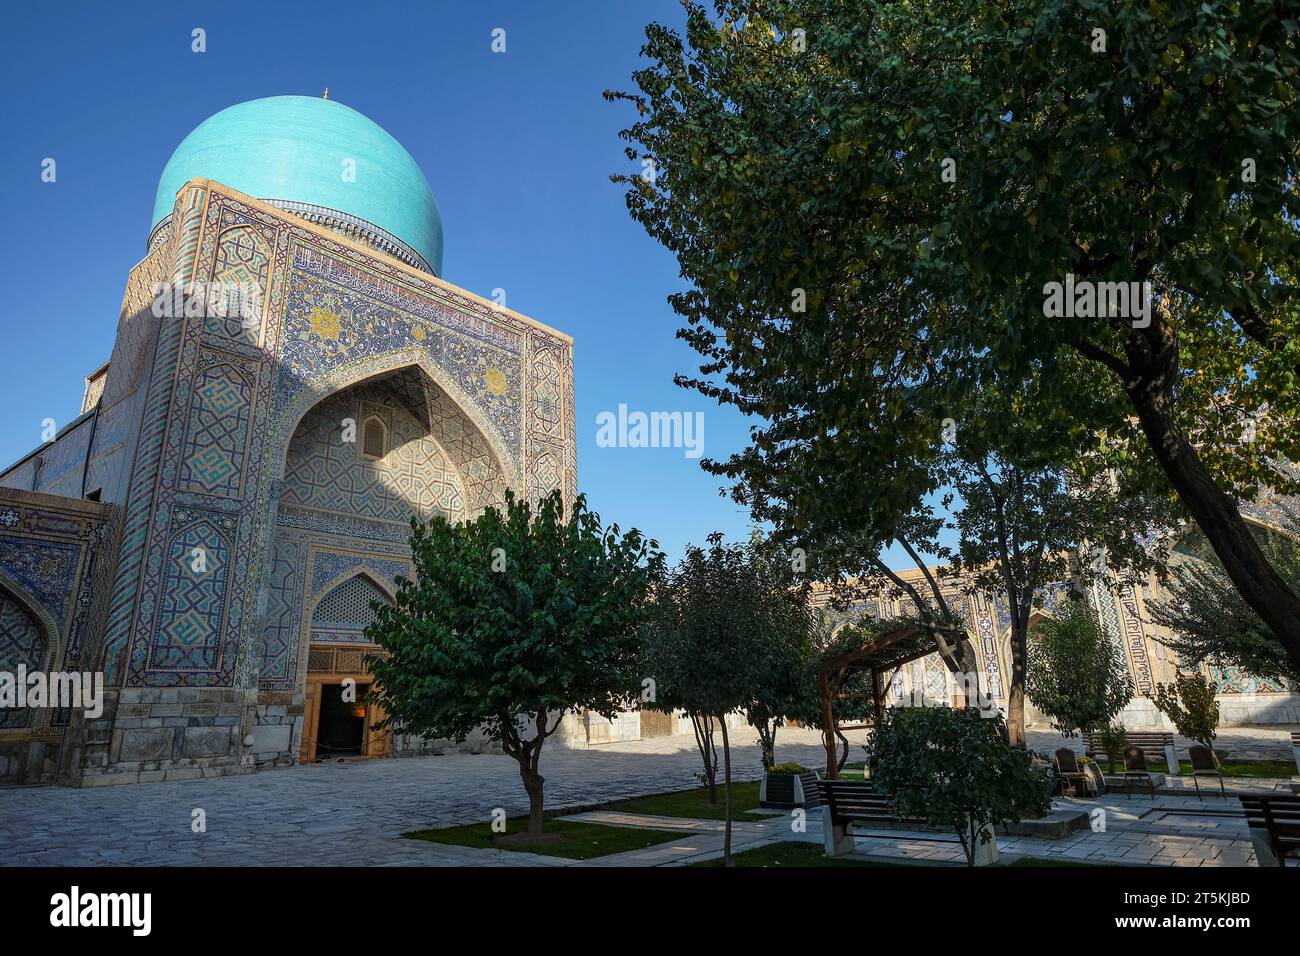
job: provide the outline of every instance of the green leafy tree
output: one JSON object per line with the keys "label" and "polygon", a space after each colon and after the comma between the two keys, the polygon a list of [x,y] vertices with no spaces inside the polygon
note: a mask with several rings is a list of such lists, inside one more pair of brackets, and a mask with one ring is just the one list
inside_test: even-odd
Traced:
{"label": "green leafy tree", "polygon": [[766,626],[752,636],[763,645],[752,662],[752,672],[745,700],[740,704],[748,722],[756,731],[764,768],[771,769],[775,762],[775,744],[778,729],[791,719],[796,719],[805,711],[806,674],[812,651],[816,614],[807,602],[806,589],[795,585],[788,562],[783,562],[779,556],[765,549],[756,552],[754,559],[759,565],[754,571],[761,579],[756,583],[770,595],[772,604]]}
{"label": "green leafy tree", "polygon": [[919,818],[957,832],[971,866],[979,843],[992,837],[989,825],[1045,815],[1050,809],[1050,784],[1044,772],[1031,768],[1031,754],[1006,742],[1006,728],[1000,714],[987,716],[972,708],[924,707],[895,707],[887,710],[867,749],[874,783],[888,794],[891,807],[898,816]]}
{"label": "green leafy tree", "polygon": [[1173,722],[1179,734],[1206,746],[1213,752],[1213,742],[1217,735],[1220,712],[1216,698],[1217,688],[1206,676],[1198,672],[1177,674],[1172,684],[1157,683],[1155,695],[1152,699],[1156,707]]}
{"label": "green leafy tree", "polygon": [[1206,535],[1229,578],[1293,660],[1300,661],[1300,597],[1261,550],[1237,508],[1263,486],[1295,490],[1283,459],[1300,460],[1300,298],[1297,294],[1300,47],[1291,10],[1275,4],[1103,4],[1040,0],[869,3],[865,0],[717,0],[712,8],[685,1],[686,29],[649,25],[635,92],[606,94],[634,105],[635,121],[623,134],[638,173],[621,177],[631,215],[675,256],[689,287],[669,300],[686,323],[678,334],[702,357],[700,372],[677,380],[757,419],[749,446],[725,461],[707,463],[762,520],[765,508],[781,511],[778,523],[828,541],[889,542],[933,486],[942,422],[982,395],[1002,390],[1025,423],[1080,453],[1116,441],[1124,469],[1175,498]]}
{"label": "green leafy tree", "polygon": [[1046,715],[1064,736],[1074,736],[1076,731],[1093,731],[1107,728],[1133,696],[1132,681],[1125,663],[1117,650],[1102,632],[1082,602],[1072,602],[1060,618],[1044,620],[1030,636],[1027,673],[1028,696],[1035,706]]}
{"label": "green leafy tree", "polygon": [[[1011,664],[1006,716],[1012,745],[1024,747],[1027,644],[1031,613],[1042,604],[1043,591],[1053,583],[1071,580],[1081,587],[1097,579],[1108,581],[1114,576],[1136,583],[1152,572],[1162,572],[1167,546],[1157,534],[1169,515],[1165,500],[1141,486],[1127,486],[1097,461],[1074,461],[1068,469],[1044,458],[1015,457],[1008,450],[1020,429],[1013,420],[1007,420],[997,449],[978,439],[959,438],[947,461],[945,484],[951,490],[944,499],[959,537],[957,547],[937,551],[950,562],[944,573],[960,577],[970,589],[1003,597],[1010,612],[1009,643]],[[973,427],[972,434],[978,436],[983,429]]]}
{"label": "green leafy tree", "polygon": [[[1173,567],[1168,600],[1148,607],[1153,621],[1170,629],[1171,636],[1159,640],[1174,651],[1185,665],[1191,668],[1204,662],[1226,662],[1262,678],[1300,683],[1300,663],[1291,657],[1275,634],[1238,592],[1213,554],[1198,553]],[[1257,531],[1264,553],[1291,587],[1300,590],[1300,518],[1293,508],[1285,508],[1280,528]]]}
{"label": "green leafy tree", "polygon": [[395,604],[381,607],[366,634],[387,653],[368,659],[377,684],[370,696],[388,715],[378,726],[392,726],[396,731],[461,740],[479,728],[517,762],[530,805],[528,831],[533,837],[543,833],[544,779],[539,770],[542,747],[567,712],[590,711],[611,719],[639,687],[644,674],[639,655],[638,633],[644,618],[647,593],[664,562],[655,544],[634,529],[622,534],[617,525],[605,526],[579,495],[567,518],[558,492],[540,501],[536,510],[507,492],[504,508],[490,507],[472,521],[454,524],[437,514],[424,525],[412,519],[411,543],[415,579],[399,579]]}
{"label": "green leafy tree", "polygon": [[[807,627],[807,608],[803,593],[785,586],[785,577],[756,545],[724,545],[720,534],[709,535],[707,548],[688,547],[682,560],[655,589],[654,612],[646,631],[647,668],[663,701],[716,723],[722,735],[725,802],[724,864],[731,866],[732,802],[730,735],[725,715],[767,699],[774,686],[780,688],[785,678],[774,678],[769,655],[774,647],[794,643],[800,630]],[[710,773],[710,760],[705,756],[706,775]],[[778,667],[786,655],[779,653]],[[697,729],[698,744],[703,730]]]}

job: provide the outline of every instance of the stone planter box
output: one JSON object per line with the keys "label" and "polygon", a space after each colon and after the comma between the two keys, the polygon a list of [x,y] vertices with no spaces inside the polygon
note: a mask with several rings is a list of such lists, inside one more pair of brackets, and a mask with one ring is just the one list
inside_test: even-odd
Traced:
{"label": "stone planter box", "polygon": [[821,797],[818,783],[819,779],[816,771],[807,771],[801,774],[777,773],[765,772],[760,788],[760,806],[772,809],[812,808],[821,806]]}

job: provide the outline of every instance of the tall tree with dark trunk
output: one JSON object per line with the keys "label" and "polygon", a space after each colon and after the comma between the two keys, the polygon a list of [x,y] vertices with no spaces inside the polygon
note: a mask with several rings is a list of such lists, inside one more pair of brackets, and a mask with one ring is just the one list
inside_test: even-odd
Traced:
{"label": "tall tree with dark trunk", "polygon": [[713,11],[687,1],[685,32],[651,24],[634,93],[610,93],[638,110],[624,136],[638,172],[622,177],[631,214],[676,256],[689,288],[669,299],[687,324],[678,334],[702,355],[701,371],[678,381],[757,418],[750,446],[726,461],[705,463],[752,502],[780,501],[793,528],[817,522],[869,542],[894,540],[900,520],[931,492],[941,424],[992,382],[1033,397],[1018,414],[1068,437],[1081,454],[1103,435],[1136,437],[1124,466],[1173,496],[1203,532],[1231,581],[1292,660],[1300,662],[1300,596],[1267,558],[1237,508],[1263,486],[1296,490],[1282,459],[1300,460],[1300,292],[1294,263],[1300,258],[1300,47],[1291,10],[1273,3],[1080,4],[1070,0],[896,2],[791,0],[716,0]]}
{"label": "tall tree with dark trunk", "polygon": [[622,534],[617,525],[605,527],[580,495],[567,518],[558,492],[540,501],[536,510],[507,492],[504,510],[492,506],[472,521],[454,525],[438,514],[425,525],[412,520],[411,545],[415,579],[400,579],[395,603],[378,607],[367,635],[386,652],[368,659],[377,683],[370,696],[388,714],[379,727],[391,725],[398,732],[462,740],[477,729],[498,742],[517,763],[529,801],[529,835],[543,833],[544,779],[539,770],[542,747],[566,713],[589,711],[610,719],[639,693],[644,677],[638,638],[652,581],[662,572],[663,555],[635,529]]}

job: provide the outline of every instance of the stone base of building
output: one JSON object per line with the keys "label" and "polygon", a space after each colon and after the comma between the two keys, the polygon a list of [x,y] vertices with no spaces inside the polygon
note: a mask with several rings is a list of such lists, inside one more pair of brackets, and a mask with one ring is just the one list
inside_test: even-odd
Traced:
{"label": "stone base of building", "polygon": [[[694,735],[691,719],[683,712],[641,711],[622,711],[611,720],[594,713],[565,714],[554,736],[556,742],[567,749],[583,749],[618,742],[643,740],[657,737]],[[737,712],[728,715],[728,728],[733,731],[747,725],[744,716]]]}
{"label": "stone base of building", "polygon": [[61,750],[61,741],[56,735],[48,739],[0,739],[0,786],[49,784],[55,781]]}
{"label": "stone base of building", "polygon": [[[1221,694],[1216,698],[1220,709],[1220,730],[1236,727],[1256,727],[1300,725],[1300,694],[1280,693]],[[1149,698],[1135,697],[1118,715],[1115,722],[1132,731],[1176,733],[1176,728],[1155,706]],[[1034,729],[1049,729],[1050,722],[1029,705],[1026,712],[1028,726]]]}
{"label": "stone base of building", "polygon": [[103,712],[97,719],[86,719],[69,729],[69,745],[74,749],[67,776],[58,782],[76,786],[104,786],[130,783],[198,779],[252,772],[256,765],[250,749],[258,704],[256,690],[191,688],[125,688],[106,691]]}

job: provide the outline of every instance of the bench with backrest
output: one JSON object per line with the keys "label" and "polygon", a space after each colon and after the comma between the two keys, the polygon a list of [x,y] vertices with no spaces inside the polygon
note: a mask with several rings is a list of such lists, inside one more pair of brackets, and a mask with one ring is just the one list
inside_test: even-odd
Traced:
{"label": "bench with backrest", "polygon": [[882,827],[910,827],[927,825],[923,819],[897,817],[890,808],[887,795],[879,791],[870,780],[839,780],[821,780],[820,787],[824,805],[823,816],[827,855],[834,856],[853,851],[853,844],[850,828],[855,824]]}
{"label": "bench with backrest", "polygon": [[1285,857],[1289,854],[1300,850],[1300,796],[1267,795],[1263,796],[1239,796],[1247,821],[1260,866],[1283,866]]}
{"label": "bench with backrest", "polygon": [[[1126,746],[1137,747],[1148,753],[1157,753],[1163,751],[1167,765],[1169,775],[1177,775],[1180,769],[1174,750],[1174,735],[1166,732],[1126,732]],[[1086,755],[1097,761],[1106,760],[1109,767],[1109,756],[1101,745],[1099,733],[1083,732]]]}

